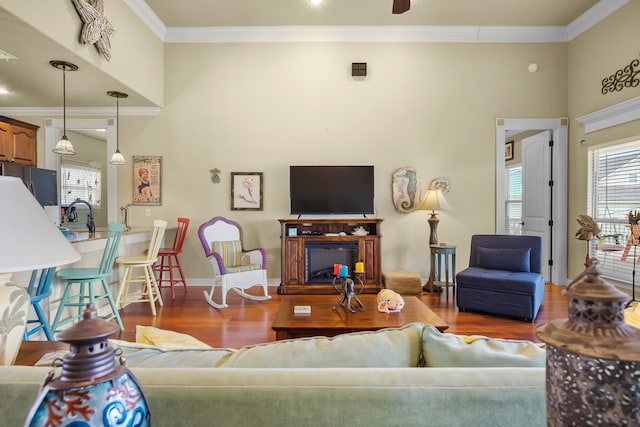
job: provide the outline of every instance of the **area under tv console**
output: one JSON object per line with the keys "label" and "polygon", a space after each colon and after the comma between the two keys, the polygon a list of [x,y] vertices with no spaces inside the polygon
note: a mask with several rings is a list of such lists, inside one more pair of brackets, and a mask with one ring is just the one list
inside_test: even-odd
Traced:
{"label": "area under tv console", "polygon": [[[278,289],[278,294],[327,294],[335,292],[332,284],[334,263],[348,265],[350,275],[353,275],[353,270],[356,262],[364,262],[364,273],[360,276],[364,286],[363,293],[376,293],[382,288],[381,273],[381,227],[382,219],[356,218],[352,219],[279,219],[281,227],[281,283]],[[353,234],[359,228],[366,230],[367,234]]]}

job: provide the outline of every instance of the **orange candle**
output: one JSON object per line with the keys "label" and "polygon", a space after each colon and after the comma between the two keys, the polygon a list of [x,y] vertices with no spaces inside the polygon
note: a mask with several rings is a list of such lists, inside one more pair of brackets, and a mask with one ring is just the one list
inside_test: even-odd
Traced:
{"label": "orange candle", "polygon": [[354,273],[363,273],[364,271],[364,263],[362,262],[356,262],[355,267]]}

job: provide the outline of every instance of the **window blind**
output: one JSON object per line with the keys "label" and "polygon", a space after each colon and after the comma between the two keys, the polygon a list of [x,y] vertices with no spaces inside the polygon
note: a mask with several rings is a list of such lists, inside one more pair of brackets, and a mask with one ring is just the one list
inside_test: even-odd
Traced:
{"label": "window blind", "polygon": [[522,166],[513,167],[506,170],[506,185],[507,193],[505,201],[505,233],[519,235],[522,231]]}
{"label": "window blind", "polygon": [[[590,242],[591,256],[598,258],[600,272],[603,276],[625,283],[632,283],[635,258],[640,257],[640,250],[637,246],[638,239],[631,238],[632,229],[629,223],[628,212],[640,210],[640,140],[610,147],[589,149],[588,203],[588,214],[598,223],[601,230],[600,237]],[[639,234],[640,228],[635,228],[634,233]],[[639,269],[640,265],[636,263],[635,268]]]}
{"label": "window blind", "polygon": [[75,200],[79,198],[88,202],[95,207],[100,207],[101,201],[101,167],[87,163],[72,161],[64,159],[61,164],[61,202],[62,206],[67,206]]}

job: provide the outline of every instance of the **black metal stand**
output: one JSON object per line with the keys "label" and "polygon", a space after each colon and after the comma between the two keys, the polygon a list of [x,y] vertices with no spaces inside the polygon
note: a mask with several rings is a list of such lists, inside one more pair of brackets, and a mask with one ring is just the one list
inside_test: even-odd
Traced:
{"label": "black metal stand", "polygon": [[[332,310],[336,311],[338,307],[342,307],[352,313],[356,313],[357,310],[363,312],[366,310],[364,304],[359,299],[356,294],[354,282],[350,277],[335,276],[333,280],[333,286],[336,291],[342,295],[339,300]],[[360,286],[359,294],[364,290],[364,285],[360,277],[362,274],[355,273]]]}
{"label": "black metal stand", "polygon": [[635,285],[636,265],[638,260],[637,257],[637,249],[638,243],[637,241],[634,245],[633,270],[632,268],[632,298],[631,300],[627,302],[626,307],[630,306],[632,303],[636,301],[635,294]]}

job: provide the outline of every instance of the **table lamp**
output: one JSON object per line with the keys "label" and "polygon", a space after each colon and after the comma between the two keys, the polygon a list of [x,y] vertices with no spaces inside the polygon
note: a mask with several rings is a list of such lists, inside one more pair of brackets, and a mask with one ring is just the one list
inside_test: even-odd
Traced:
{"label": "table lamp", "polygon": [[[71,263],[80,260],[80,256],[66,239],[24,184],[20,178],[0,176],[0,200],[4,201],[0,212],[0,227],[2,231],[3,243],[0,247],[0,286],[10,285],[11,273],[47,268]],[[12,340],[16,335],[19,340],[14,346],[9,345],[6,347],[18,349],[22,338],[22,331],[17,331],[18,325],[5,325],[2,339]]]}
{"label": "table lamp", "polygon": [[2,229],[3,243],[0,247],[0,283],[5,283],[9,281],[13,272],[27,271],[68,264],[80,260],[80,256],[73,247],[66,239],[24,184],[19,178],[0,176],[0,200],[3,200],[3,207],[0,211],[0,225]]}
{"label": "table lamp", "polygon": [[438,243],[437,228],[439,221],[436,211],[448,210],[452,209],[446,200],[441,189],[429,189],[418,205],[416,206],[414,210],[428,210],[432,211],[428,220],[430,228],[430,233],[429,244],[433,245]]}

